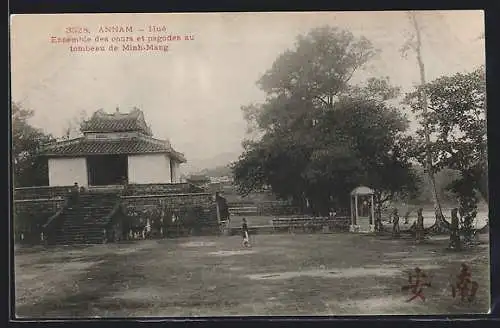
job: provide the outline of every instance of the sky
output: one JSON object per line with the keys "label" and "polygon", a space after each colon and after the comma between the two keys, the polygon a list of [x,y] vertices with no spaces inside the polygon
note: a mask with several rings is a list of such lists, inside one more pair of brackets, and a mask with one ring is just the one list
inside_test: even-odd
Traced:
{"label": "sky", "polygon": [[[141,108],[156,137],[169,140],[176,150],[184,153],[188,161],[183,172],[188,172],[225,164],[236,159],[242,150],[241,144],[246,132],[246,124],[241,111],[241,106],[265,101],[265,94],[257,88],[256,82],[272,65],[275,59],[287,49],[293,49],[296,37],[318,27],[329,25],[349,30],[356,36],[366,36],[381,53],[354,77],[354,82],[360,82],[370,77],[389,77],[392,83],[408,92],[420,80],[415,56],[402,57],[399,51],[411,29],[406,12],[366,12],[160,14],[97,14],[17,15],[11,18],[11,92],[13,100],[35,111],[31,123],[56,136],[61,136],[65,127],[84,110],[89,115],[100,108],[113,113],[117,107],[126,113],[134,107]],[[428,82],[443,75],[470,71],[485,63],[484,24],[483,11],[418,11],[418,18],[423,30],[423,54]],[[168,52],[70,52],[68,44],[52,43],[50,37],[64,37],[66,27],[85,27],[90,33],[78,34],[93,38],[97,35],[106,36],[146,36],[190,35],[194,40],[170,41]],[[132,26],[133,32],[99,33],[100,26]],[[148,26],[166,27],[166,31],[148,32]]]}

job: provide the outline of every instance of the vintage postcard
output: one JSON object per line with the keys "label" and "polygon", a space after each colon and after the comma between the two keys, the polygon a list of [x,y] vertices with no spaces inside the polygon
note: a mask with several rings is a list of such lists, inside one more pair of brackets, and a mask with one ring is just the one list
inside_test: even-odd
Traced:
{"label": "vintage postcard", "polygon": [[11,17],[11,45],[12,143],[14,195],[12,214],[15,319],[56,319],[165,317],[486,314],[490,311],[490,290],[484,15],[482,11],[353,12],[15,15]]}

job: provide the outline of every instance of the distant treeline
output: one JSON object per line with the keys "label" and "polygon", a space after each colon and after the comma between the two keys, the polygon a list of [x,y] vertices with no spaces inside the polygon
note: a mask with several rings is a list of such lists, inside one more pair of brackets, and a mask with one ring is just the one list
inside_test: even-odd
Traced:
{"label": "distant treeline", "polygon": [[[445,168],[436,174],[435,178],[437,191],[439,199],[442,205],[447,206],[455,206],[457,202],[457,198],[455,194],[447,188],[453,181],[460,177],[460,172]],[[433,204],[431,186],[422,166],[416,165],[414,168],[420,178],[420,182],[418,188],[418,192],[408,199],[395,199],[394,203],[405,203],[424,206]],[[270,201],[274,201],[278,199],[269,191],[251,193],[244,197],[238,195],[236,189],[226,185],[224,187],[224,196],[230,202],[240,202],[245,201],[250,203],[254,203]],[[221,176],[227,176],[231,174],[231,169],[226,166],[222,166],[212,169],[208,169],[203,172],[210,176],[214,177]],[[351,192],[346,190],[346,193]]]}

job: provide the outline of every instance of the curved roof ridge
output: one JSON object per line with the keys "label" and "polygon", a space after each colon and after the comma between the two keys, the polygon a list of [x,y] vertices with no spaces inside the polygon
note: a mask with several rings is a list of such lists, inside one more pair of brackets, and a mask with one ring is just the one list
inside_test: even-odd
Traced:
{"label": "curved roof ridge", "polygon": [[41,148],[48,150],[52,148],[60,146],[64,146],[73,144],[81,142],[86,137],[76,137],[76,138],[61,140],[54,142],[49,143],[42,146],[44,147]]}
{"label": "curved roof ridge", "polygon": [[112,132],[139,131],[147,135],[152,135],[152,132],[145,120],[143,111],[135,106],[130,112],[120,112],[118,106],[115,113],[110,113],[106,112],[102,109],[97,110],[89,119],[84,121],[81,126],[81,132],[99,132],[101,133]]}
{"label": "curved roof ridge", "polygon": [[169,141],[152,137],[152,136],[141,134],[139,134],[133,137],[134,138],[138,138],[143,140],[150,141],[155,143],[164,145],[170,147],[171,146]]}

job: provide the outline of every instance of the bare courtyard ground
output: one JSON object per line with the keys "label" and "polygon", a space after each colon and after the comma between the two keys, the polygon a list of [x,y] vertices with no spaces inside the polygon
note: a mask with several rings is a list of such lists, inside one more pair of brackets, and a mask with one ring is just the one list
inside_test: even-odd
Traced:
{"label": "bare courtyard ground", "polygon": [[[252,235],[252,248],[242,249],[240,237],[200,237],[141,241],[128,244],[113,244],[82,247],[20,248],[15,251],[16,314],[21,318],[43,317],[50,318],[87,317],[266,315],[323,315],[484,313],[489,311],[489,247],[486,243],[471,251],[460,253],[446,252],[447,238],[434,238],[419,246],[410,240],[393,240],[387,237],[345,234],[287,235]],[[473,277],[480,285],[476,301],[470,303],[452,299],[449,284],[451,275],[457,274],[462,261],[471,264]],[[412,295],[400,290],[407,281],[407,272],[418,265],[432,276],[432,286],[424,290],[427,301],[404,302]]]}

